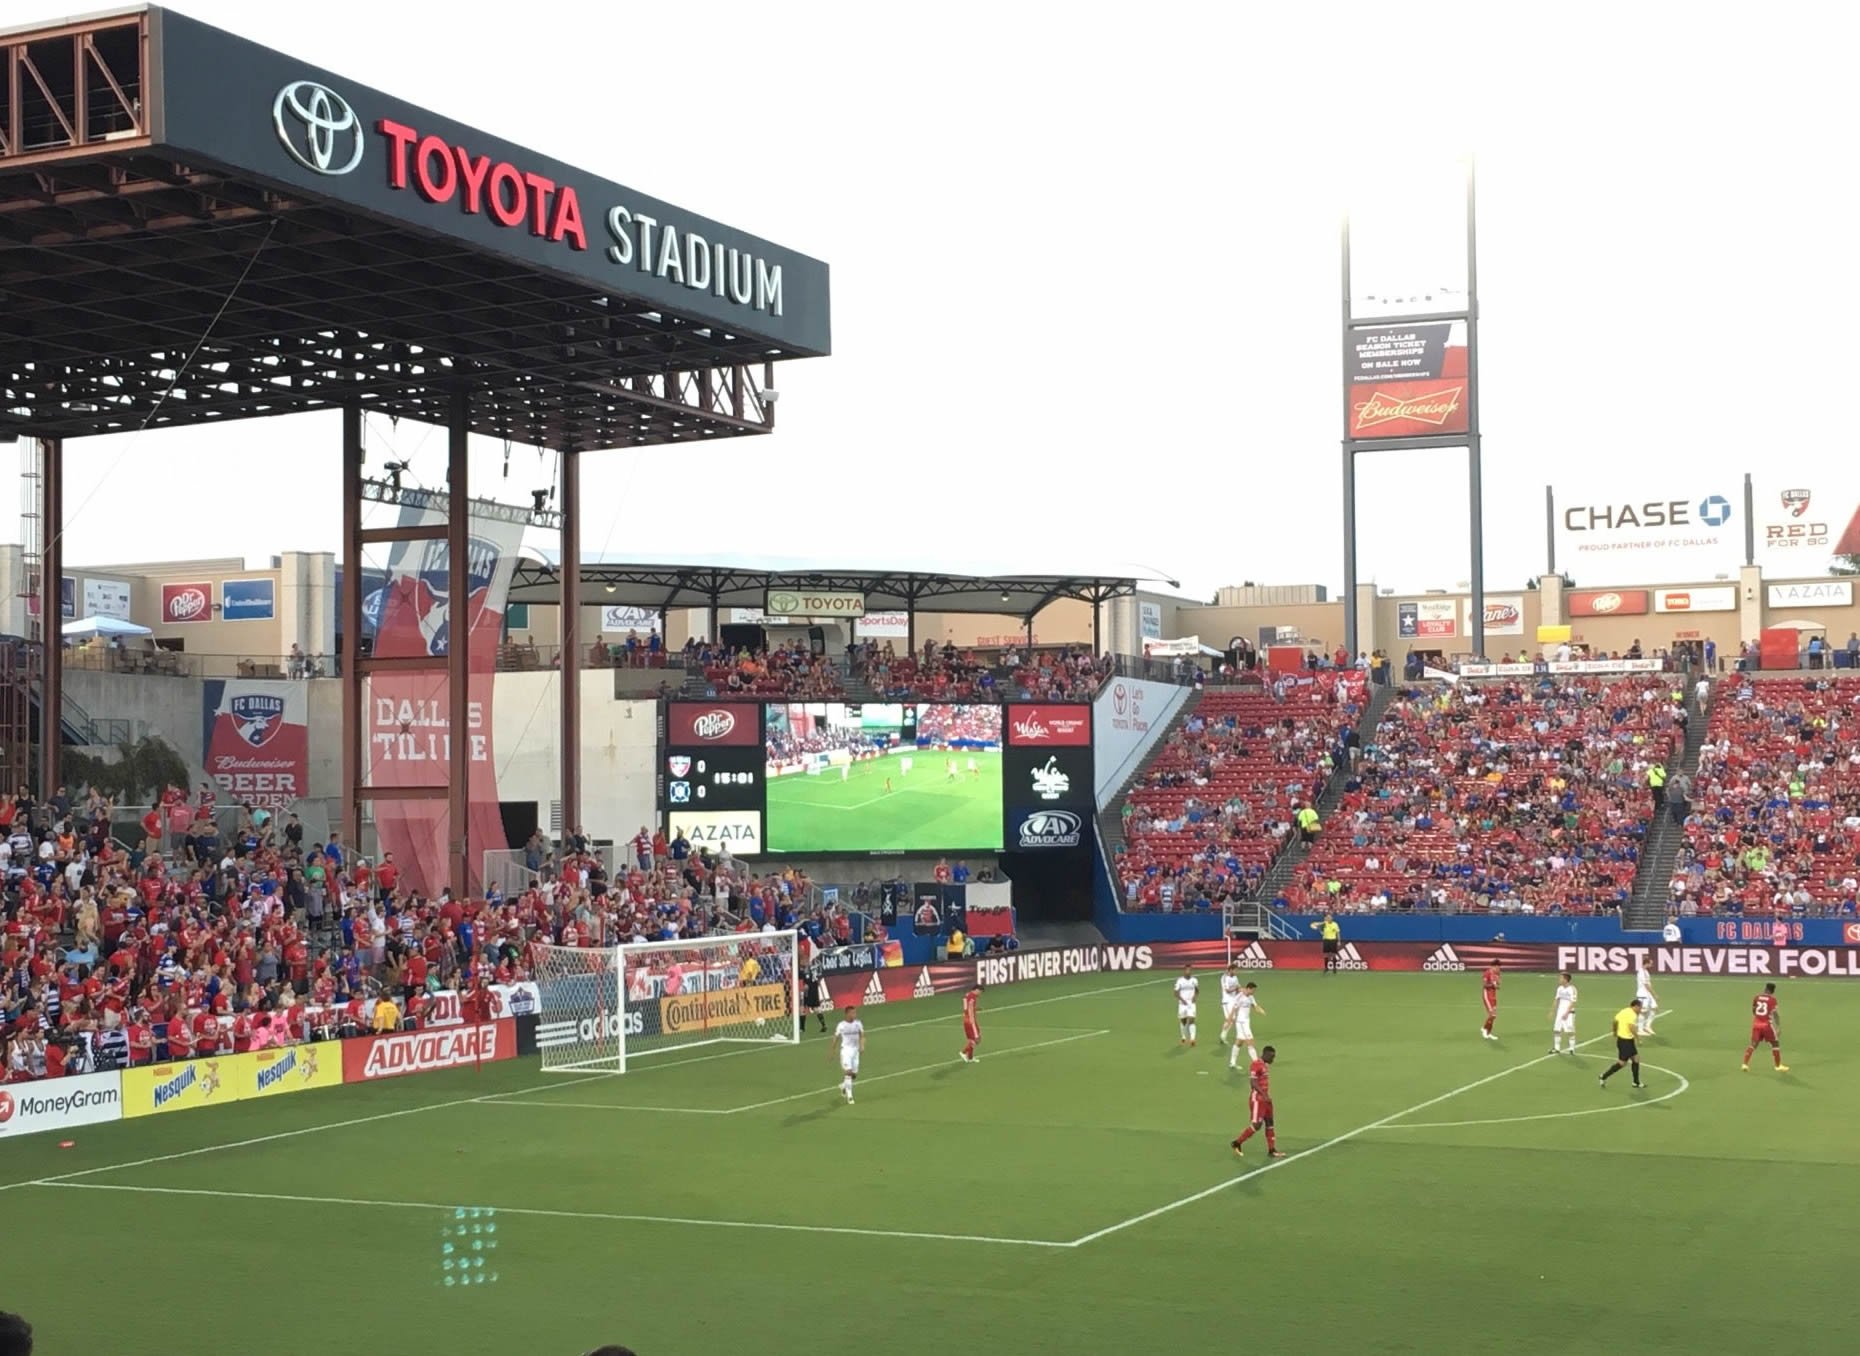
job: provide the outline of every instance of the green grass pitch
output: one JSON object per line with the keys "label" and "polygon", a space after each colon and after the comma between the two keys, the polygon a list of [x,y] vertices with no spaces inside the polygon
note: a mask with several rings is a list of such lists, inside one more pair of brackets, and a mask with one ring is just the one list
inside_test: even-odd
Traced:
{"label": "green grass pitch", "polygon": [[[816,776],[794,774],[770,780],[767,787],[767,840],[771,850],[783,852],[997,850],[1001,845],[1003,809],[1001,755],[996,751],[944,753],[934,749],[905,754],[897,753],[851,765],[846,781],[836,767]],[[953,782],[947,779],[946,759],[954,757],[958,774]],[[907,756],[914,764],[908,774],[901,769]],[[977,762],[977,775],[967,771],[970,758]],[[893,790],[884,790],[889,777]]]}
{"label": "green grass pitch", "polygon": [[[1582,1058],[1546,1057],[1550,976],[1508,976],[1496,1044],[1480,1040],[1476,975],[1264,974],[1256,1035],[1279,1046],[1273,1084],[1285,1161],[1231,1158],[1245,1097],[1215,1043],[1218,1013],[1205,978],[1199,1048],[1178,1046],[1169,974],[1083,977],[985,994],[983,1060],[958,1064],[955,997],[867,1009],[870,1037],[856,1106],[838,1102],[830,1038],[810,1032],[801,1048],[717,1045],[644,1060],[628,1076],[546,1077],[529,1061],[133,1121],[9,1143],[0,1150],[0,1218],[17,1246],[3,1302],[34,1320],[45,1356],[143,1351],[322,1353],[356,1344],[405,1354],[507,1351],[574,1356],[601,1342],[626,1342],[645,1356],[736,1350],[840,1354],[1231,1349],[1283,1352],[1831,1352],[1851,1350],[1849,1252],[1860,1149],[1859,987],[1786,983],[1781,1012],[1792,1074],[1739,1070],[1752,982],[1663,979],[1660,1033],[1647,1044],[1647,1091],[1596,1086],[1607,1016],[1630,995],[1623,980],[1583,981]],[[442,1244],[472,1207],[497,1228],[485,1285],[445,1287]]]}

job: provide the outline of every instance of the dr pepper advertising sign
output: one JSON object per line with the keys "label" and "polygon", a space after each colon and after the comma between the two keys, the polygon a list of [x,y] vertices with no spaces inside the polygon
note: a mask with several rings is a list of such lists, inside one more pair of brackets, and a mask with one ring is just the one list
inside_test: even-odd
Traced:
{"label": "dr pepper advertising sign", "polygon": [[1469,427],[1467,334],[1464,321],[1363,326],[1350,332],[1350,369],[1348,375],[1348,436],[1353,439],[1425,437],[1468,432]]}

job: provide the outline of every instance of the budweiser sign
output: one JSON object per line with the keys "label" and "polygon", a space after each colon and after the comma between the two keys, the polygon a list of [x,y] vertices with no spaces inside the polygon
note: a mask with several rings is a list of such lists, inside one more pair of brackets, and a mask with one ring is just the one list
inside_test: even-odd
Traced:
{"label": "budweiser sign", "polygon": [[1355,405],[1355,428],[1358,433],[1402,421],[1424,424],[1444,429],[1463,408],[1464,384],[1455,384],[1411,395],[1377,390]]}
{"label": "budweiser sign", "polygon": [[344,1082],[360,1082],[474,1065],[513,1058],[515,1050],[515,1026],[508,1018],[484,1024],[400,1033],[343,1043]]}

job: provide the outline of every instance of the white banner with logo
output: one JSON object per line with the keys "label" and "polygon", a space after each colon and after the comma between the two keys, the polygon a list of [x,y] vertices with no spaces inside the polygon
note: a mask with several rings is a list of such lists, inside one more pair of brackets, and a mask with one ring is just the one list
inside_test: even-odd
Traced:
{"label": "white banner with logo", "polygon": [[1200,653],[1200,644],[1198,635],[1165,640],[1145,638],[1142,643],[1143,654],[1150,657],[1195,656]]}
{"label": "white banner with logo", "polygon": [[[1663,663],[1658,658],[1521,663],[1464,664],[1459,667],[1458,676],[1464,678],[1523,677],[1541,674],[1568,675],[1596,675],[1661,672]],[[1451,678],[1442,671],[1428,669],[1425,676]]]}
{"label": "white banner with logo", "polygon": [[764,611],[770,616],[810,619],[857,618],[865,612],[865,596],[862,592],[842,591],[817,591],[771,588],[766,595]]}
{"label": "white banner with logo", "polygon": [[855,636],[860,638],[881,639],[907,639],[909,634],[909,614],[902,611],[868,612],[855,622]]}
{"label": "white banner with logo", "polygon": [[758,811],[709,811],[671,810],[668,814],[668,830],[674,838],[682,832],[694,849],[707,849],[718,854],[725,846],[736,858],[762,853],[762,814]]}
{"label": "white banner with logo", "polygon": [[1093,737],[1096,806],[1102,811],[1111,796],[1161,735],[1189,695],[1188,687],[1114,677],[1093,702]]}
{"label": "white banner with logo", "polygon": [[131,597],[129,584],[123,581],[97,578],[84,578],[82,616],[99,616],[125,620],[131,620]]}
{"label": "white banner with logo", "polygon": [[1691,483],[1657,479],[1626,483],[1611,479],[1604,484],[1575,489],[1556,487],[1554,494],[1554,538],[1557,564],[1585,583],[1707,577],[1736,570],[1743,554],[1742,487],[1729,476],[1721,483],[1703,479]]}
{"label": "white banner with logo", "polygon": [[1769,606],[1773,609],[1830,607],[1847,607],[1853,603],[1853,584],[1851,580],[1826,580],[1798,583],[1771,584],[1768,588]]}
{"label": "white banner with logo", "polygon": [[620,605],[608,605],[601,608],[601,630],[603,634],[624,636],[630,633],[649,634],[656,633],[659,628],[659,613],[654,608]]}
{"label": "white banner with logo", "polygon": [[[1484,629],[1486,636],[1522,636],[1524,632],[1524,600],[1522,596],[1488,597],[1484,601]],[[1471,614],[1471,599],[1466,602],[1469,619]]]}
{"label": "white banner with logo", "polygon": [[1140,637],[1147,640],[1162,638],[1162,610],[1160,604],[1148,602],[1139,602],[1140,624]]}
{"label": "white banner with logo", "polygon": [[1698,588],[1654,590],[1654,609],[1656,613],[1725,612],[1736,610],[1738,605],[1736,588],[1732,586],[1711,586]]}
{"label": "white banner with logo", "polygon": [[729,609],[729,623],[736,625],[765,626],[764,627],[789,625],[790,618],[769,615],[758,609],[737,607]]}
{"label": "white banner with logo", "polygon": [[124,1112],[120,1072],[106,1072],[0,1086],[0,1139],[119,1120]]}
{"label": "white banner with logo", "polygon": [[1770,573],[1815,573],[1825,569],[1834,556],[1860,554],[1860,473],[1843,465],[1840,458],[1830,458],[1829,466],[1806,476],[1784,478],[1760,477],[1753,480],[1757,563]]}

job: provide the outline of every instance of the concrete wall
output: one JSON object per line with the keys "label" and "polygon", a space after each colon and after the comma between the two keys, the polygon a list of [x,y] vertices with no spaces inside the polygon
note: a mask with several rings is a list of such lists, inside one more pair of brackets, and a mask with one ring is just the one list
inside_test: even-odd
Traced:
{"label": "concrete wall", "polygon": [[[622,839],[656,822],[655,785],[657,750],[656,704],[651,700],[616,699],[611,673],[588,670],[581,675],[580,696],[582,779],[582,822],[594,837]],[[548,829],[552,805],[560,799],[560,769],[555,749],[560,717],[561,675],[551,672],[498,674],[493,709],[493,741],[501,800],[535,802],[539,824]]]}

